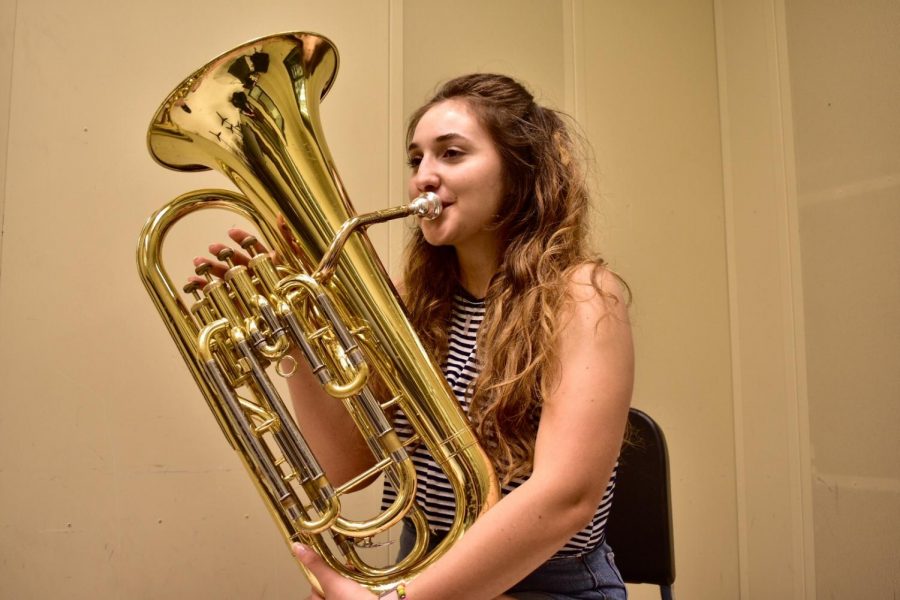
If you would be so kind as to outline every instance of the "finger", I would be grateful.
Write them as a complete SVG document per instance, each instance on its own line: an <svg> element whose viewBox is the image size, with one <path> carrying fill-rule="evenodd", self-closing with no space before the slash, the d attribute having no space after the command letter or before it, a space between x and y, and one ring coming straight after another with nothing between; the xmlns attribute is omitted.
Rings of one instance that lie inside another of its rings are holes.
<svg viewBox="0 0 900 600"><path fill-rule="evenodd" d="M250 257L245 253L228 245L220 243L213 243L208 246L208 251L214 256L218 258L221 251L225 249L231 249L233 252L231 259L232 263L236 265L246 265L249 263ZM226 269L228 268L226 264Z"/></svg>
<svg viewBox="0 0 900 600"><path fill-rule="evenodd" d="M213 275L220 278L224 277L225 273L228 268L227 264L202 256L198 256L193 259L194 268L199 267L204 264L208 264L212 267L210 272Z"/></svg>
<svg viewBox="0 0 900 600"><path fill-rule="evenodd" d="M267 254L271 257L275 264L281 264L281 258L275 250L270 250L253 234L241 229L233 228L228 231L229 237L247 250L252 250L251 254ZM253 241L251 246L247 247L248 238L252 238Z"/></svg>
<svg viewBox="0 0 900 600"><path fill-rule="evenodd" d="M244 230L237 228L233 228L228 231L228 236L238 244L242 245L245 239L252 236L257 237L257 241L253 246L253 250L258 253L267 253L268 249L259 241L258 237Z"/></svg>

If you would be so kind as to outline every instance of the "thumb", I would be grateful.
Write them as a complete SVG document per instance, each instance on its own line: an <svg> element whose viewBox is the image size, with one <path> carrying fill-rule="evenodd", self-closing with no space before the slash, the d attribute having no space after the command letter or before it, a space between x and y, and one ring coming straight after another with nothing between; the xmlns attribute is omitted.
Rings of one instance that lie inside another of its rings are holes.
<svg viewBox="0 0 900 600"><path fill-rule="evenodd" d="M314 551L308 546L295 542L292 546L292 551L295 556L310 572L314 576L321 586L323 591L327 591L334 581L342 579L340 575L336 572Z"/></svg>

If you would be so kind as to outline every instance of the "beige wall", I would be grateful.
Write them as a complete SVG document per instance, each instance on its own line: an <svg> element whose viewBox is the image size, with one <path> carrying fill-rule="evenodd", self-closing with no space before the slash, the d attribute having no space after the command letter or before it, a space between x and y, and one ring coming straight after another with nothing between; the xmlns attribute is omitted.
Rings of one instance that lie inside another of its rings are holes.
<svg viewBox="0 0 900 600"><path fill-rule="evenodd" d="M816 582L818 590L839 598L896 596L900 590L900 426L900 111L900 4L892 0L875 0L851 3L793 0L786 4L795 129L808 372L810 434L814 457L813 464Z"/></svg>
<svg viewBox="0 0 900 600"><path fill-rule="evenodd" d="M216 53L255 36L292 29L316 30L333 38L342 55L337 85L323 104L325 130L343 180L359 210L383 207L404 195L403 119L442 79L470 70L499 70L528 80L540 99L577 116L596 156L596 243L634 287L639 369L634 403L657 417L667 432L672 461L678 595L693 598L810 598L872 581L872 597L897 587L889 561L900 554L896 529L882 527L897 499L896 461L866 462L871 454L898 455L887 423L896 423L896 338L884 324L897 321L897 291L867 256L897 256L897 119L883 99L897 98L895 29L872 35L833 3L822 21L813 3L776 0L700 0L607 2L579 0L425 1L269 1L245 10L210 1L129 3L4 0L0 3L0 219L0 582L0 595L21 598L286 598L307 589L237 460L227 447L136 277L133 255L137 234L147 216L169 198L190 189L226 185L221 175L168 173L150 160L143 141L150 115L175 82ZM173 237L168 254L175 272L233 221L219 216ZM397 266L405 228L399 224L372 230L376 246L391 266ZM860 571L837 580L849 539ZM833 262L851 279L840 294L832 294ZM895 5L885 0L865 8L887 16ZM847 298L865 297L876 309L859 311ZM872 65L873 80L858 79L858 64ZM811 496L811 451L815 450L815 511ZM634 598L656 598L655 590L633 587ZM833 63L854 86L835 84ZM825 41L852 38L845 53ZM806 357L808 353L810 434L807 428ZM794 175L794 119L798 167Z"/></svg>
<svg viewBox="0 0 900 600"><path fill-rule="evenodd" d="M738 566L728 315L728 295L713 10L709 2L638 2L616 3L584 2L581 23L581 120L597 155L599 206L596 227L600 247L633 287L638 374L633 404L651 413L664 428L670 447L679 594L699 598L724 598L736 595Z"/></svg>

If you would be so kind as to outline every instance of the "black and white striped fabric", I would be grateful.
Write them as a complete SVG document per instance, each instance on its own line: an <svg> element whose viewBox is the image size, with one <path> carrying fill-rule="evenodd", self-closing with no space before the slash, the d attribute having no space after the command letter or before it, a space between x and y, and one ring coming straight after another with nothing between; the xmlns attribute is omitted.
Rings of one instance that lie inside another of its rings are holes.
<svg viewBox="0 0 900 600"><path fill-rule="evenodd" d="M451 316L448 355L442 371L465 412L469 409L469 387L477 375L478 369L476 361L476 335L484 317L485 309L484 301L475 299L461 292L455 296ZM418 476L417 503L425 513L433 530L447 531L452 524L455 502L449 482L422 444L417 444L411 456ZM603 498L591 522L579 532L557 553L557 557L585 554L604 541L606 524L612 501L616 475L614 471ZM399 410L393 422L400 439L407 439L414 433L404 415ZM397 496L390 484L385 483L383 504L386 508ZM526 478L521 478L504 485L501 492L505 495L520 485Z"/></svg>

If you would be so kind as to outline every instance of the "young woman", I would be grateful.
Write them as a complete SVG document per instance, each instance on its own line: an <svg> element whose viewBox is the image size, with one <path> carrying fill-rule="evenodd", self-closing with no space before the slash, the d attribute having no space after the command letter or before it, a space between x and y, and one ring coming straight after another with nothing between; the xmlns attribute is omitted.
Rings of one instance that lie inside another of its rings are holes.
<svg viewBox="0 0 900 600"><path fill-rule="evenodd" d="M604 539L604 526L612 499L614 471L625 428L633 381L633 355L625 285L585 248L588 197L575 144L561 115L538 104L521 84L502 75L476 74L451 80L412 117L408 132L409 196L434 191L445 206L439 219L421 222L411 242L400 291L418 333L443 370L504 484L502 499L477 522L456 545L418 577L384 597L417 600L519 598L590 599L625 598L625 589ZM327 600L374 598L371 592L331 571L310 549L297 544L294 554L321 582ZM442 530L441 480L419 460L419 481L433 492L418 494L433 529ZM324 458L332 478L345 468L348 474L369 460L363 444L357 449ZM304 412L302 397L316 394L311 378L291 378L297 413ZM402 436L406 422L398 415L397 429ZM330 415L319 415L323 422L335 423Z"/></svg>

